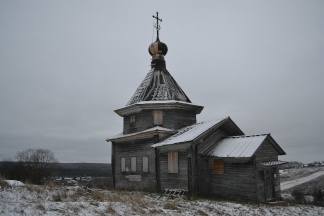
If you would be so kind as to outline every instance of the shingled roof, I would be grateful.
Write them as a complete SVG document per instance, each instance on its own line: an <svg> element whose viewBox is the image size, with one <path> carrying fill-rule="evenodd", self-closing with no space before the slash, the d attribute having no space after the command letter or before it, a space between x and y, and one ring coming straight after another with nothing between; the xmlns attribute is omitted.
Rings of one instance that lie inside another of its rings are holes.
<svg viewBox="0 0 324 216"><path fill-rule="evenodd" d="M173 100L186 102L191 103L190 99L186 95L184 92L171 75L165 68L152 68L146 76L134 94L126 105L127 106L137 103L141 101L162 101Z"/></svg>

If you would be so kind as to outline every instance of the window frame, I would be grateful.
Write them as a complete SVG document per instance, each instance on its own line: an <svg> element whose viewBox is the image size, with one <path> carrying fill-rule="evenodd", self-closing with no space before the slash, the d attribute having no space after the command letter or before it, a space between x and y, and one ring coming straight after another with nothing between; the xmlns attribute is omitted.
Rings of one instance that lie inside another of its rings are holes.
<svg viewBox="0 0 324 216"><path fill-rule="evenodd" d="M129 171L134 172L136 172L136 167L137 163L136 165L137 161L137 158L135 157L131 157L131 170Z"/></svg>
<svg viewBox="0 0 324 216"><path fill-rule="evenodd" d="M163 120L164 114L163 110L153 110L153 124L156 126L163 126Z"/></svg>
<svg viewBox="0 0 324 216"><path fill-rule="evenodd" d="M126 172L126 158L125 157L121 157L120 160L120 164L121 172Z"/></svg>
<svg viewBox="0 0 324 216"><path fill-rule="evenodd" d="M130 125L131 126L135 126L136 122L136 115L130 115L129 119Z"/></svg>
<svg viewBox="0 0 324 216"><path fill-rule="evenodd" d="M149 157L148 156L144 156L142 157L143 167L143 172L149 172Z"/></svg>
<svg viewBox="0 0 324 216"><path fill-rule="evenodd" d="M215 159L214 162L213 168L213 172L216 174L224 174L224 160L219 159Z"/></svg>
<svg viewBox="0 0 324 216"><path fill-rule="evenodd" d="M179 173L179 152L168 152L168 173Z"/></svg>

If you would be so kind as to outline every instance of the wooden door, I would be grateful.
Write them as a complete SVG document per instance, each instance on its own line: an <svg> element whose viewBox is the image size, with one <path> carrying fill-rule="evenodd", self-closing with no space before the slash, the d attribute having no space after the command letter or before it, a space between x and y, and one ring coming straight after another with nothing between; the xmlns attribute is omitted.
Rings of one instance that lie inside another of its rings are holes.
<svg viewBox="0 0 324 216"><path fill-rule="evenodd" d="M269 169L270 170L264 170L265 174L264 182L265 184L265 195L266 201L274 199L274 184L273 171Z"/></svg>

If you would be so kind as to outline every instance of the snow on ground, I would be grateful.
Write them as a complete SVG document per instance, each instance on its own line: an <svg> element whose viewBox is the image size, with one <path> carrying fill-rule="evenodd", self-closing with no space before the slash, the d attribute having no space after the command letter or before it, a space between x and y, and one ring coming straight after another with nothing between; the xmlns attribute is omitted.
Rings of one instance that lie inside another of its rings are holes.
<svg viewBox="0 0 324 216"><path fill-rule="evenodd" d="M13 186L24 186L25 184L19 181L13 180L4 180L8 185Z"/></svg>
<svg viewBox="0 0 324 216"><path fill-rule="evenodd" d="M201 199L188 199L184 197L168 197L153 193L148 193L135 191L131 192L125 191L106 191L83 189L80 187L60 187L54 186L48 187L30 185L20 186L13 185L0 188L0 215L47 215L51 216L58 215L261 215L265 216L269 215L323 215L324 211L324 207L306 205L284 204L269 205L263 204L258 205L251 202L234 202L217 200Z"/></svg>
<svg viewBox="0 0 324 216"><path fill-rule="evenodd" d="M324 171L319 171L317 172L316 172L308 176L301 178L289 181L284 182L283 181L280 185L282 191L296 186L312 180L321 176L322 175L324 175Z"/></svg>

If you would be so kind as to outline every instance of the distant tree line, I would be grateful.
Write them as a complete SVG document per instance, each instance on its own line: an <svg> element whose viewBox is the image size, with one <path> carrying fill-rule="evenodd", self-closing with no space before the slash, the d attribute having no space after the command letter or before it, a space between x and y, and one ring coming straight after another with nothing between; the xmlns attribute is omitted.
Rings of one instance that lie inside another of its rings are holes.
<svg viewBox="0 0 324 216"><path fill-rule="evenodd" d="M17 152L16 157L17 161L12 161L8 160L1 163L0 170L0 174L4 177L8 179L17 180L24 182L28 181L34 184L41 184L50 179L53 170L58 164L58 160L54 157L54 153L47 149L28 149L21 152Z"/></svg>

